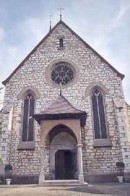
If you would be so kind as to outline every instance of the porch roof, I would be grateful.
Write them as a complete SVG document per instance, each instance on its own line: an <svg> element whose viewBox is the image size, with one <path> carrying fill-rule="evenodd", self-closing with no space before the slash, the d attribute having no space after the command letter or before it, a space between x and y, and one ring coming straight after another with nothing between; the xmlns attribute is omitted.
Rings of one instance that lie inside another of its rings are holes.
<svg viewBox="0 0 130 196"><path fill-rule="evenodd" d="M87 113L84 111L77 109L73 106L72 105L63 95L59 95L57 99L45 110L42 112L38 114L34 114L33 117L36 121L40 124L42 120L52 120L69 119L80 119L81 125L84 126L86 122Z"/></svg>

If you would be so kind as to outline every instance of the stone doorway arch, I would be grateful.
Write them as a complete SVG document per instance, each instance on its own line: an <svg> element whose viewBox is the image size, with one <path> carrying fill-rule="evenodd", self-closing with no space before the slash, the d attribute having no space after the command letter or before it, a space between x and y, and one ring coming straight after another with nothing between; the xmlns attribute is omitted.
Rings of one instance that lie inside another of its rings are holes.
<svg viewBox="0 0 130 196"><path fill-rule="evenodd" d="M77 142L75 137L72 131L67 127L63 125L58 125L52 129L49 135L50 145L50 175L51 179L74 179L76 178L77 164ZM70 164L68 164L68 162L69 160ZM68 159L68 161L66 160Z"/></svg>
<svg viewBox="0 0 130 196"><path fill-rule="evenodd" d="M48 119L50 120L42 120L40 125L41 129L40 134L41 139L40 152L40 169L39 180L39 184L41 184L45 182L45 180L49 179L51 180L55 179L55 165L52 167L50 167L50 149L51 143L55 136L61 133L61 132L65 132L69 134L76 142L75 148L76 154L75 158L76 160L77 168L76 169L75 176L78 177L79 182L82 184L84 183L83 166L82 155L82 151L81 132L83 128L80 120L81 119L64 119L52 120ZM76 148L77 146L77 150Z"/></svg>

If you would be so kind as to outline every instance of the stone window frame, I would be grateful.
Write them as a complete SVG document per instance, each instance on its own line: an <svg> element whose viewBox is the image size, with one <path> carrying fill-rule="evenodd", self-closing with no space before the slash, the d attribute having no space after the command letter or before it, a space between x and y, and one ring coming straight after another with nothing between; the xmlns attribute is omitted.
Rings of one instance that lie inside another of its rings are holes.
<svg viewBox="0 0 130 196"><path fill-rule="evenodd" d="M22 118L21 125L20 138L19 143L17 149L20 150L34 150L35 148L35 122L34 124L33 131L34 129L33 136L34 140L32 141L22 141L22 132L23 120L23 116L21 117ZM22 100L22 104L21 113L23 115L23 104L23 100L25 96L27 91L29 91L29 90L33 92L35 97L35 101L34 112L36 109L36 100L40 98L40 94L38 90L34 87L30 86L26 86L28 87L23 88L20 92L17 97L19 100Z"/></svg>
<svg viewBox="0 0 130 196"><path fill-rule="evenodd" d="M65 46L64 42L65 36L64 35L60 35L57 37L59 44L57 48L59 50L64 50L65 48ZM60 45L60 40L63 40L63 46Z"/></svg>
<svg viewBox="0 0 130 196"><path fill-rule="evenodd" d="M62 47L63 49L64 45L64 40L65 39L61 38L59 40L59 47Z"/></svg>
<svg viewBox="0 0 130 196"><path fill-rule="evenodd" d="M30 90L34 92L35 96L35 99L39 99L40 98L40 94L38 89L32 86L27 86L23 88L22 87L22 91L21 89L17 97L19 101L20 100L23 100L25 96L26 92L26 91Z"/></svg>
<svg viewBox="0 0 130 196"><path fill-rule="evenodd" d="M92 123L93 135L93 144L94 148L103 147L111 147L112 145L112 143L109 137L109 130L107 118L106 105L106 100L105 102L106 96L107 94L108 96L109 92L108 88L104 87L106 86L104 85L100 82L93 82L87 87L86 94L85 92L86 96L90 96L91 108ZM104 110L105 116L106 128L107 138L105 138L95 139L95 135L94 124L93 115L92 100L92 91L94 87L98 87L102 92L104 96Z"/></svg>
<svg viewBox="0 0 130 196"><path fill-rule="evenodd" d="M22 122L22 141L25 141L30 142L34 140L34 133L33 135L31 134L30 136L30 126L32 126L31 131L32 132L34 132L34 121L33 119L31 119L30 119L30 115L33 115L35 110L35 103L36 105L35 100L36 100L35 97L35 93L29 89L29 90L26 91L25 96L23 100L23 107ZM27 122L26 129L24 128L25 125L24 120L25 120L26 124ZM25 104L27 104L27 107L25 107ZM25 118L26 112L27 114L26 118ZM25 130L26 130L26 136L25 134ZM31 120L32 120L33 120L32 122ZM31 111L32 110L34 111Z"/></svg>
<svg viewBox="0 0 130 196"><path fill-rule="evenodd" d="M53 68L51 72L51 78L52 82L56 83L58 85L62 84L62 86L67 85L67 84L72 82L74 77L74 72L72 68L72 66L69 66L71 65L65 62L58 62L60 63L55 63L57 64L53 65ZM60 74L63 73L62 77L61 78ZM60 83L59 81L60 78ZM69 76L68 74L69 72Z"/></svg>
<svg viewBox="0 0 130 196"><path fill-rule="evenodd" d="M65 85L62 85L62 89L69 87L70 87L78 81L79 75L79 70L77 65L71 61L67 59L63 59L65 58L61 59L58 59L54 61L53 61L50 63L49 64L46 68L45 73L45 78L49 85L53 88L59 88L59 89L61 88L59 84L56 84L56 83L52 81L51 77L51 73L53 69L53 66L55 66L55 64L62 62L64 62L68 64L69 64L69 65L71 68L73 72L73 80Z"/></svg>
<svg viewBox="0 0 130 196"><path fill-rule="evenodd" d="M99 131L98 129L99 133L98 132L99 136L98 137L100 138L97 138L96 133L97 133L97 129L95 130L94 131L94 136L95 134L94 138L97 139L103 139L103 138L105 139L108 138L107 126L106 115L105 99L105 95L102 89L98 86L94 86L91 91L91 96L92 106L93 120L93 124L95 124L95 120L96 120L94 116L94 111L93 111L95 107L93 109L93 96L96 97L96 102L98 117L97 122L98 120L99 127ZM100 112L99 95L98 97L99 94L102 98L102 105L103 115L104 113L103 117L105 126L103 130L105 131L102 131L101 117ZM97 91L98 89L98 95L97 94L96 90ZM104 133L105 138L103 136ZM95 99L94 102L95 104Z"/></svg>

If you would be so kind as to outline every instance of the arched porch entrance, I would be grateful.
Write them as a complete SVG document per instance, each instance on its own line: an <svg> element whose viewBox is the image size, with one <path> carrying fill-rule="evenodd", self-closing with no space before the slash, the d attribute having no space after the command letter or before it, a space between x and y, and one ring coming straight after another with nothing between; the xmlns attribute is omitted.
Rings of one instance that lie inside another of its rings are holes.
<svg viewBox="0 0 130 196"><path fill-rule="evenodd" d="M70 174L71 177L76 177L76 175L78 176L78 180L80 184L84 183L83 167L82 154L82 142L81 138L82 130L84 127L86 123L86 119L87 115L85 111L82 111L72 106L67 99L62 96L64 95L60 95L56 100L54 103L53 103L42 113L37 114L33 115L33 117L40 125L40 140L41 138L40 147L40 167L39 180L39 184L43 184L46 180L46 172L48 175L48 168L51 178L51 179L60 178L58 174L57 167L59 167L54 165L59 165L61 159L64 160L64 165L67 172L67 164L71 162L72 163L74 159L76 164L75 168L73 165L73 171L74 175ZM58 138L59 144L56 142L54 142L56 138ZM49 162L48 161L48 147L49 147ZM58 127L56 127L63 124L62 129ZM64 136L60 133L65 133L67 137ZM49 140L47 140L48 135L49 136ZM69 161L68 162L65 160L69 159ZM49 146L48 145L48 142L45 141L49 141ZM62 166L62 170L63 168L63 163ZM69 174L66 176L69 177ZM73 163L72 165L69 167L72 167ZM64 146L63 144L64 141ZM56 147L57 149L54 148ZM59 157L61 158L56 158Z"/></svg>
<svg viewBox="0 0 130 196"><path fill-rule="evenodd" d="M50 148L50 175L52 179L76 179L77 173L77 141L75 136L71 129L63 125L58 125L51 130L49 134Z"/></svg>

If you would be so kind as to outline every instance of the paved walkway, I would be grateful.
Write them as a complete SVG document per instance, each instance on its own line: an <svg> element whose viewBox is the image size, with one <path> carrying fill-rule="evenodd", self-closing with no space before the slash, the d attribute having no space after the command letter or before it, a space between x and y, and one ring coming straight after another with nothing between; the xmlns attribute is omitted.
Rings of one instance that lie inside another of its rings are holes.
<svg viewBox="0 0 130 196"><path fill-rule="evenodd" d="M4 185L0 185L0 196L103 196L101 195L110 196L130 196L130 183L119 184L119 183L110 184L97 184L85 186L69 187L40 187L37 185L9 185L11 186Z"/></svg>

